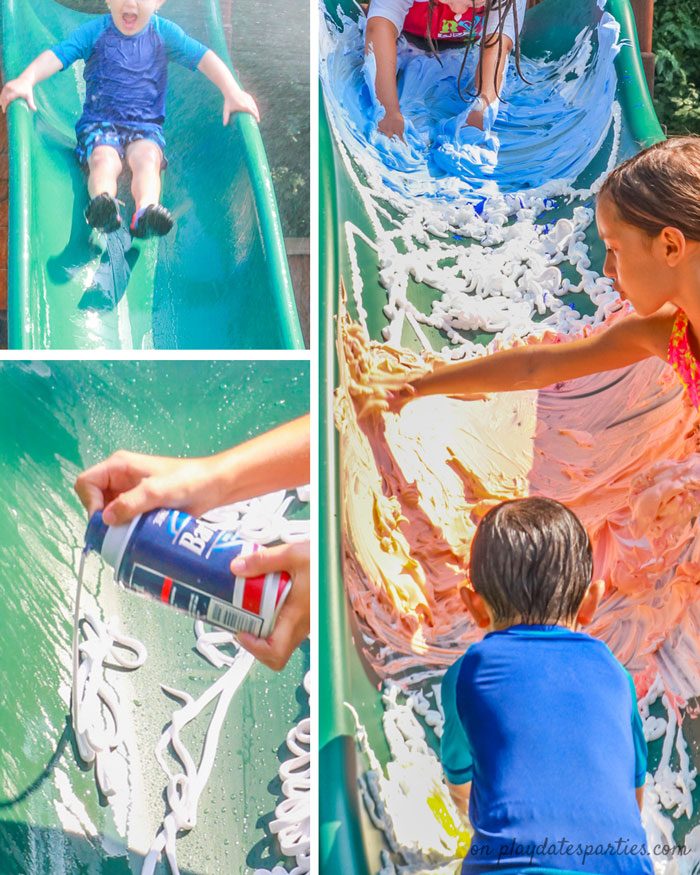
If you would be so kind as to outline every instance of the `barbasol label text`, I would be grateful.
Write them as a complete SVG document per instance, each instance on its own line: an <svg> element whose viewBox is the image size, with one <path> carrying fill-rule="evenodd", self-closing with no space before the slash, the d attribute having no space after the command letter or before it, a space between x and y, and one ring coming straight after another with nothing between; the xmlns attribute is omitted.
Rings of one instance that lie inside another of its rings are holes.
<svg viewBox="0 0 700 875"><path fill-rule="evenodd" d="M212 540L219 532L200 520L194 520L195 525L191 530L189 526L179 535L179 538L175 542L180 546L198 555L203 555L207 547Z"/></svg>

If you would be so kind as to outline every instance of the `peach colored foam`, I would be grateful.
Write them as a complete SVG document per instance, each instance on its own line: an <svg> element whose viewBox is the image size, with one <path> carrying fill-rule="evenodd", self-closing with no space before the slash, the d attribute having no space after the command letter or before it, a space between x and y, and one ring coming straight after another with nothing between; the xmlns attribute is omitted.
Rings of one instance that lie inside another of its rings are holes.
<svg viewBox="0 0 700 875"><path fill-rule="evenodd" d="M386 412L385 393L433 366L438 358L371 343L363 327L351 321L341 301L338 341L340 384L337 394L336 419L340 437L346 592L365 632L367 656L382 677L394 676L419 668L447 666L480 634L466 614L459 596L472 536L479 518L498 501L525 495L548 495L563 501L582 518L594 543L595 573L606 581L606 595L589 632L603 639L634 674L641 694L659 671L670 694L682 701L700 691L700 613L695 607L700 568L696 516L700 508L700 466L698 420L670 367L653 358L632 367L560 384L546 390L506 393L468 402L436 396L414 400L398 414ZM565 337L548 337L545 342L567 342Z"/></svg>

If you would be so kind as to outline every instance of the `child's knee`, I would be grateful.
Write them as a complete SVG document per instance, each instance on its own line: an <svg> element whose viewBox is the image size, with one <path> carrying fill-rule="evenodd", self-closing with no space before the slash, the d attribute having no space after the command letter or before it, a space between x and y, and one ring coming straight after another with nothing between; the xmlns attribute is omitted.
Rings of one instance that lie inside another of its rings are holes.
<svg viewBox="0 0 700 875"><path fill-rule="evenodd" d="M131 168L147 169L159 172L162 164L162 153L158 145L148 140L140 140L131 144L128 150L127 155Z"/></svg>
<svg viewBox="0 0 700 875"><path fill-rule="evenodd" d="M111 147L107 146L98 146L92 152L88 160L90 172L114 170L116 172L120 172L122 167L122 161L117 151Z"/></svg>

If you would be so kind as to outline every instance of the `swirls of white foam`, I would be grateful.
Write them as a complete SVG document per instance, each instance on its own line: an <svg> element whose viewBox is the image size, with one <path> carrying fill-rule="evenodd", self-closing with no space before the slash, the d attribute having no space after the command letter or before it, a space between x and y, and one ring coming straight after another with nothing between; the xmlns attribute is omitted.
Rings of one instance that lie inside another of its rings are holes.
<svg viewBox="0 0 700 875"><path fill-rule="evenodd" d="M188 831L196 827L198 802L213 768L220 733L230 702L255 662L254 656L241 649L234 657L227 671L195 701L190 694L161 685L164 692L184 703L180 709L174 712L171 722L166 728L156 746L156 758L168 777L167 798L169 810L144 862L141 875L153 875L161 854L164 850L173 875L179 875L176 847L176 838L179 831ZM181 739L181 732L191 722L215 699L216 705L207 731L199 765L197 765ZM182 771L172 774L165 759L165 752L170 746L184 767Z"/></svg>
<svg viewBox="0 0 700 875"><path fill-rule="evenodd" d="M263 545L278 541L287 543L300 540L308 540L310 528L308 520L287 519L286 514L295 497L284 490L281 490L252 499L223 506L206 513L204 518L235 532L241 539ZM302 503L308 503L311 489L307 486L296 490L297 500Z"/></svg>
<svg viewBox="0 0 700 875"><path fill-rule="evenodd" d="M157 760L168 777L166 796L169 809L144 861L141 875L152 875L164 850L173 875L179 875L176 841L178 831L187 831L196 827L198 803L213 768L221 730L229 705L256 660L237 646L234 635L218 629L207 631L200 620L195 622L196 650L215 667L228 670L196 700L188 693L163 685L162 690L182 703L154 748ZM82 760L95 764L96 779L102 793L112 802L120 784L115 778L125 761L115 753L122 741L123 708L116 694L103 677L104 668L136 669L146 660L146 650L139 640L120 634L116 617L103 621L88 613L83 622L85 641L79 642L80 599L85 560L85 552L81 554L74 616L72 710L77 745ZM294 756L280 767L286 799L278 807L272 829L279 834L282 853L298 858L293 875L309 872L310 848L309 801L310 723L307 719L291 730L286 740ZM205 518L235 530L241 539L264 543L309 539L309 523L305 520L288 520L285 515L295 498L284 490L213 510ZM181 739L182 730L216 699L216 706L208 727L199 765L195 762ZM184 768L173 775L164 755L170 746ZM296 499L305 504L311 496L308 485L297 490ZM224 645L237 648L233 654L218 649ZM308 693L308 675L304 683Z"/></svg>
<svg viewBox="0 0 700 875"><path fill-rule="evenodd" d="M648 692L638 703L644 726L645 736L648 742L663 738L662 753L656 769L648 774L645 795L645 808L648 800L652 818L657 817L662 809L670 811L674 819L684 816L691 819L694 809L692 793L696 786L697 769L692 765L683 733L683 724L679 720L678 708L670 700L661 677L657 675ZM660 700L665 710L665 716L651 714L650 707ZM673 827L670 823L669 840L673 835ZM676 760L678 764L677 769L672 765Z"/></svg>
<svg viewBox="0 0 700 875"><path fill-rule="evenodd" d="M238 647L234 634L218 629L207 631L203 621L195 622L196 650L216 668L228 667L226 673L196 700L187 693L162 685L163 691L185 704L175 714L156 746L156 758L168 777L167 796L169 810L144 862L142 875L153 875L157 862L164 850L173 875L179 875L175 838L179 830L191 830L196 824L198 802L213 767L222 725L233 697L255 662L252 656ZM310 785L308 774L297 770L309 767L310 755L300 749L310 730L310 721L303 721L287 735L287 742L295 756L280 768L286 800L278 806L271 830L280 834L280 847L285 856L296 856L298 864L292 875L309 872L310 838L308 789ZM284 489L263 496L214 509L206 514L205 518L236 532L241 539L263 544L281 540L286 541L308 539L308 521L288 520L285 515L294 500ZM183 743L180 734L184 727L195 719L215 698L218 702L208 727L199 767ZM170 745L185 769L175 775L170 772L164 755ZM303 486L296 494L299 501L308 501L309 489ZM234 655L221 651L222 646L236 647ZM305 686L308 693L308 674Z"/></svg>
<svg viewBox="0 0 700 875"><path fill-rule="evenodd" d="M94 764L96 781L103 795L109 799L114 796L119 783L114 777L121 769L124 761L116 752L123 740L124 709L113 687L108 683L105 673L106 668L134 670L142 666L147 657L146 649L140 641L120 633L116 617L104 622L91 613L86 615L81 626L84 639L80 642L79 608L85 558L83 552L80 563L74 623L73 651L72 720L79 755L86 764Z"/></svg>
<svg viewBox="0 0 700 875"><path fill-rule="evenodd" d="M311 796L311 723L310 718L305 718L288 732L286 744L293 756L282 763L279 772L282 783L282 792L286 798L275 808L275 819L269 824L272 833L277 835L281 851L286 856L295 858L297 864L290 872L284 866L276 866L271 870L259 868L255 870L255 875L305 875L310 872L311 860L310 806ZM310 673L306 674L303 685L308 696L310 690Z"/></svg>
<svg viewBox="0 0 700 875"><path fill-rule="evenodd" d="M383 727L392 757L384 769L371 746L365 729L355 709L346 703L355 720L358 745L367 758L369 767L360 779L360 788L366 810L374 826L382 832L392 853L399 854L404 863L397 867L389 854L384 854L382 872L410 873L455 868L454 860L460 848L465 852L468 830L448 793L439 759L428 742L425 730L416 715L420 714L434 730L441 731L443 719L438 706L431 707L429 699L435 695L435 690L427 693L416 685L417 677L412 676L399 683L389 682L384 685L382 699L384 707ZM441 673L431 672L430 676L434 681Z"/></svg>

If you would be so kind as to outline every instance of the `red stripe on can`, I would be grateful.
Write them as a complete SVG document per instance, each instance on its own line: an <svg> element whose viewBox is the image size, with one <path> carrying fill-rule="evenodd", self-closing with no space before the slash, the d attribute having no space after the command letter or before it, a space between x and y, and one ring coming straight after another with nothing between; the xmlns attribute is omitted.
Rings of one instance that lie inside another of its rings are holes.
<svg viewBox="0 0 700 875"><path fill-rule="evenodd" d="M255 614L259 614L266 575L260 575L262 576L246 578L243 581L244 589L242 603L242 608L245 610Z"/></svg>
<svg viewBox="0 0 700 875"><path fill-rule="evenodd" d="M278 605L289 582L291 578L288 573L284 571L280 573L280 578L278 586L277 594L275 602L275 607Z"/></svg>
<svg viewBox="0 0 700 875"><path fill-rule="evenodd" d="M164 578L162 587L160 597L163 602L169 602L171 592L173 584L173 580L170 578Z"/></svg>

